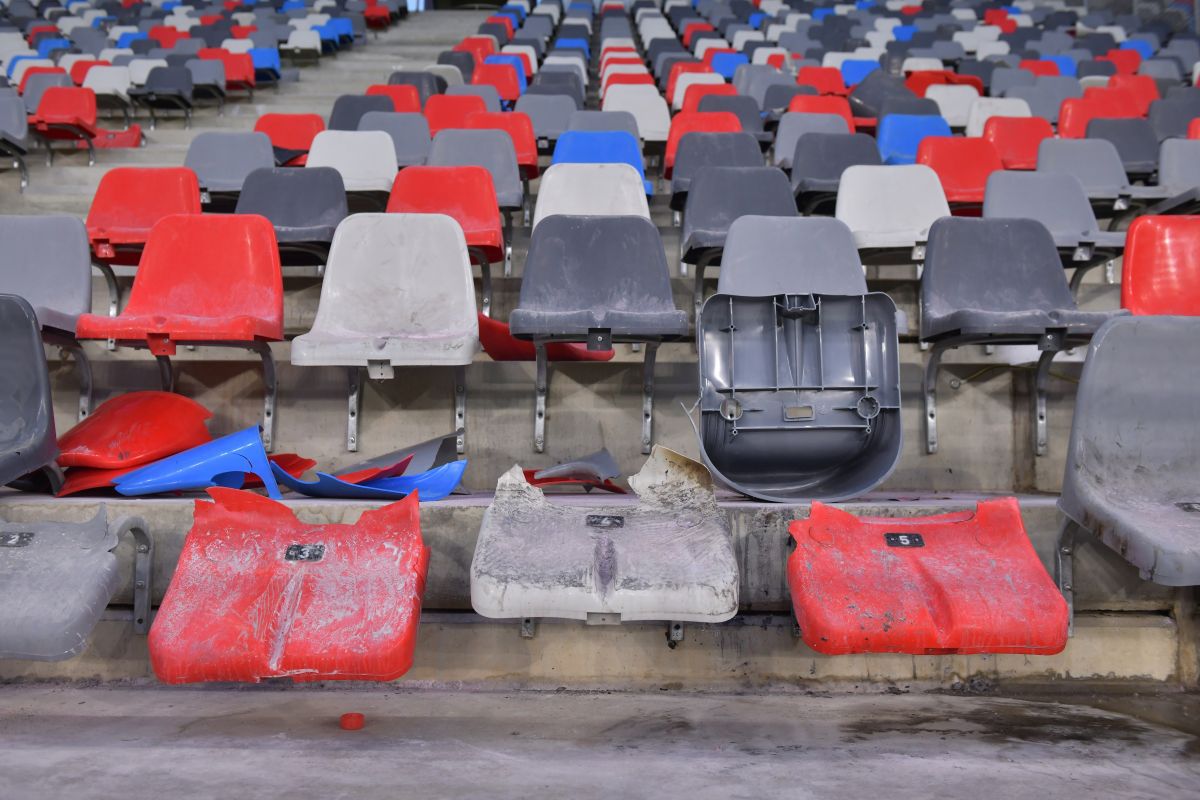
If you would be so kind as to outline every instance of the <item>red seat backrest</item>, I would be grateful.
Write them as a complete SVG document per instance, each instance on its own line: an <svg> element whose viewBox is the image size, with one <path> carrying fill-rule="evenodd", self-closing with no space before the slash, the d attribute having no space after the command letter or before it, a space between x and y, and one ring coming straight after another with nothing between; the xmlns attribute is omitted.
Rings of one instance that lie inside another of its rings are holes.
<svg viewBox="0 0 1200 800"><path fill-rule="evenodd" d="M247 214L180 214L164 217L151 229L123 316L247 317L261 320L277 328L282 339L283 301L282 275L274 228L264 216Z"/></svg>
<svg viewBox="0 0 1200 800"><path fill-rule="evenodd" d="M495 40L491 37L473 36L471 37L466 37L453 47L453 50L469 52L473 53L476 60L477 66L482 63L483 59L496 52Z"/></svg>
<svg viewBox="0 0 1200 800"><path fill-rule="evenodd" d="M246 83L253 86L255 82L253 59L249 54L235 54L221 48L204 48L199 51L198 57L202 59L221 60L224 65L227 84L236 83Z"/></svg>
<svg viewBox="0 0 1200 800"><path fill-rule="evenodd" d="M1066 99L1061 105L1058 126L1058 136L1065 138L1086 138L1087 124L1094 118L1118 118L1137 117L1136 109L1132 108L1132 100L1090 97Z"/></svg>
<svg viewBox="0 0 1200 800"><path fill-rule="evenodd" d="M686 24L682 32L682 42L685 47L691 48L693 38L698 32L714 31L715 27L711 23L697 21L693 21Z"/></svg>
<svg viewBox="0 0 1200 800"><path fill-rule="evenodd" d="M471 83L475 85L490 85L496 88L502 100L509 101L516 101L520 96L520 84L516 69L510 64L483 64L476 67L473 73Z"/></svg>
<svg viewBox="0 0 1200 800"><path fill-rule="evenodd" d="M681 112L672 119L665 151L664 166L668 170L672 168L681 138L691 132L736 133L743 131L740 121L732 112L723 111L721 112Z"/></svg>
<svg viewBox="0 0 1200 800"><path fill-rule="evenodd" d="M1096 60L1108 61L1114 64L1118 75L1132 75L1136 74L1142 60L1139 52L1131 49L1113 49Z"/></svg>
<svg viewBox="0 0 1200 800"><path fill-rule="evenodd" d="M1200 316L1200 216L1141 216L1129 226L1122 271L1121 290L1122 306L1136 315L1171 315Z"/></svg>
<svg viewBox="0 0 1200 800"><path fill-rule="evenodd" d="M88 60L84 61L78 61L73 64L70 71L70 75L72 82L78 86L82 85L90 69L95 66L107 66L111 65L109 61L103 60Z"/></svg>
<svg viewBox="0 0 1200 800"><path fill-rule="evenodd" d="M668 80L666 92L666 97L669 103L673 99L676 86L680 76L686 73L699 72L714 72L711 68L699 62L679 62L672 65L671 69L668 75Z"/></svg>
<svg viewBox="0 0 1200 800"><path fill-rule="evenodd" d="M509 38L511 39L514 33L513 23L511 17L504 15L494 15L486 18L485 22L499 24L503 25L506 29Z"/></svg>
<svg viewBox="0 0 1200 800"><path fill-rule="evenodd" d="M180 31L173 26L161 25L151 28L148 34L149 38L158 42L164 48L170 49L174 47L177 41L181 39L188 38L188 34Z"/></svg>
<svg viewBox="0 0 1200 800"><path fill-rule="evenodd" d="M104 231L116 228L126 231L133 229L143 229L148 237L153 226L164 217L175 214L201 214L200 191L197 177L191 169L180 167L150 168L120 167L109 170L100 181L87 216L86 225L91 239L104 238Z"/></svg>
<svg viewBox="0 0 1200 800"><path fill-rule="evenodd" d="M488 108L483 98L476 95L433 95L426 101L424 112L432 136L442 130L452 128L467 128L466 121L471 114L485 112Z"/></svg>
<svg viewBox="0 0 1200 800"><path fill-rule="evenodd" d="M250 34L257 31L257 26L253 25L235 25L231 27L231 32L232 38L239 39L244 39L249 38Z"/></svg>
<svg viewBox="0 0 1200 800"><path fill-rule="evenodd" d="M1151 102L1160 98L1157 82L1151 77L1146 75L1127 75L1119 74L1112 76L1109 80L1107 88L1114 91L1123 92L1132 97L1136 104L1137 111L1140 116L1144 116L1148 113Z"/></svg>
<svg viewBox="0 0 1200 800"><path fill-rule="evenodd" d="M699 110L699 105L702 98L709 95L736 96L737 92L736 88L729 84L699 84L688 87L684 94L684 99L682 107L682 112L695 112Z"/></svg>
<svg viewBox="0 0 1200 800"><path fill-rule="evenodd" d="M386 96L391 99L396 112L407 113L421 113L421 105L419 92L415 86L407 85L376 84L368 87L365 95L372 96Z"/></svg>
<svg viewBox="0 0 1200 800"><path fill-rule="evenodd" d="M1060 73L1057 63L1050 61L1035 59L1026 59L1019 62L1019 68L1030 72L1038 76L1058 76Z"/></svg>
<svg viewBox="0 0 1200 800"><path fill-rule="evenodd" d="M853 133L855 129L854 118L848 101L845 97L831 96L818 96L796 95L789 100L788 112L830 114L842 116L846 121L849 132Z"/></svg>
<svg viewBox="0 0 1200 800"><path fill-rule="evenodd" d="M845 95L848 91L839 69L829 67L804 66L798 71L796 81L798 85L805 85L814 88L821 94Z"/></svg>
<svg viewBox="0 0 1200 800"><path fill-rule="evenodd" d="M503 226L491 174L486 168L478 166L412 166L400 171L394 181L386 209L390 213L436 213L445 214L455 219L463 230L468 247L481 247L492 261L503 260Z"/></svg>
<svg viewBox="0 0 1200 800"><path fill-rule="evenodd" d="M273 146L284 149L308 151L316 135L326 129L322 116L315 114L293 114L269 113L258 118L254 130L268 135Z"/></svg>
<svg viewBox="0 0 1200 800"><path fill-rule="evenodd" d="M51 87L46 90L39 103L36 116L39 120L49 122L57 121L70 122L80 120L86 125L95 126L97 118L96 98L92 89L73 87Z"/></svg>
<svg viewBox="0 0 1200 800"><path fill-rule="evenodd" d="M1005 169L1036 170L1038 148L1042 140L1053 137L1054 133L1049 121L1040 117L1008 117L992 116L985 124L983 138L993 145L1000 157Z"/></svg>
<svg viewBox="0 0 1200 800"><path fill-rule="evenodd" d="M1189 121L1188 132L1188 139L1200 139L1200 117Z"/></svg>
<svg viewBox="0 0 1200 800"><path fill-rule="evenodd" d="M920 141L915 163L927 165L937 173L949 202L982 202L984 189L988 178L993 172L1004 169L999 153L989 141L979 138L929 136Z"/></svg>
<svg viewBox="0 0 1200 800"><path fill-rule="evenodd" d="M531 120L524 112L473 112L466 117L466 127L470 129L489 129L502 130L508 133L513 142L518 165L522 167L536 169L538 162L537 140Z"/></svg>

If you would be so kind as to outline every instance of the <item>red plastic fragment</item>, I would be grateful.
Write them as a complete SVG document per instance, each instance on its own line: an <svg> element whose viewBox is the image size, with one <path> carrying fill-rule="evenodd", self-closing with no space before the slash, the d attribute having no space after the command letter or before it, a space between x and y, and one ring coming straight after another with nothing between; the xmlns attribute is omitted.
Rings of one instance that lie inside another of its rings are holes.
<svg viewBox="0 0 1200 800"><path fill-rule="evenodd" d="M404 474L413 458L412 453L394 464L384 467L368 468L335 476L343 482L354 484L360 484L374 479L398 477Z"/></svg>
<svg viewBox="0 0 1200 800"><path fill-rule="evenodd" d="M360 730L363 728L365 721L364 715L356 712L342 714L339 720L339 726L344 730L351 731Z"/></svg>
<svg viewBox="0 0 1200 800"><path fill-rule="evenodd" d="M1069 613L1065 602L1029 542L1015 497L980 501L974 510L914 518L861 518L815 501L809 519L792 522L788 529L797 545L788 562L788 579L796 615L806 645L824 654L888 652L922 655L956 653L1020 653L1050 655L1065 648Z"/></svg>
<svg viewBox="0 0 1200 800"><path fill-rule="evenodd" d="M160 459L212 440L205 423L213 414L198 403L179 394L157 391L144 391L124 394L105 401L89 416L61 436L58 441L60 455L57 461L60 466L108 469L128 469Z"/></svg>
<svg viewBox="0 0 1200 800"><path fill-rule="evenodd" d="M536 474L540 471L537 469L523 469L524 478L531 485L539 487L562 485L572 485L599 489L613 493L626 494L625 490L616 484L610 479L599 480L567 477L561 477L537 479Z"/></svg>
<svg viewBox="0 0 1200 800"><path fill-rule="evenodd" d="M196 501L193 527L186 537L175 573L148 639L151 661L157 678L166 683L217 681L257 681L272 677L289 677L297 681L334 680L393 680L404 674L412 664L429 552L422 542L416 493L396 503L364 512L355 524L310 525L299 521L287 506L249 492L218 488L208 490L214 502Z"/></svg>

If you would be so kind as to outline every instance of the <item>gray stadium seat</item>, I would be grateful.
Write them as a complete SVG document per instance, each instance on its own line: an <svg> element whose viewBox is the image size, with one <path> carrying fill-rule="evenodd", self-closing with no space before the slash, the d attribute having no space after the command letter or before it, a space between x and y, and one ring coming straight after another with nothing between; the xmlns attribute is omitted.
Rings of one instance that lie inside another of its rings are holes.
<svg viewBox="0 0 1200 800"><path fill-rule="evenodd" d="M283 266L325 265L336 227L348 214L346 193L342 178L336 169L325 167L301 168L263 168L248 174L238 199L235 214L256 214L266 217L274 228Z"/></svg>
<svg viewBox="0 0 1200 800"><path fill-rule="evenodd" d="M359 131L359 123L364 114L371 112L395 112L395 107L390 97L379 95L342 95L337 98L334 103L328 119L327 130Z"/></svg>
<svg viewBox="0 0 1200 800"><path fill-rule="evenodd" d="M222 203L231 207L247 175L256 169L275 166L275 157L270 138L265 133L251 132L204 131L195 136L190 144L183 164L196 173L202 192L202 198L207 204Z"/></svg>
<svg viewBox="0 0 1200 800"><path fill-rule="evenodd" d="M515 210L523 207L524 195L512 139L505 131L448 129L439 132L434 138L427 163L431 166L482 166L491 173L499 205L502 210Z"/></svg>
<svg viewBox="0 0 1200 800"><path fill-rule="evenodd" d="M677 151L671 179L671 194L670 208L681 213L686 205L687 195L696 174L709 167L759 167L763 165L763 156L757 140L747 133L721 133L693 132L682 137Z"/></svg>
<svg viewBox="0 0 1200 800"><path fill-rule="evenodd" d="M6 485L47 465L57 454L52 397L39 322L33 309L27 301L15 295L0 294L0 369L6 376L23 376L21 381L8 380L9 389L0 393L0 486Z"/></svg>
<svg viewBox="0 0 1200 800"><path fill-rule="evenodd" d="M400 168L425 164L432 144L428 122L422 114L414 113L402 113L389 111L370 111L363 115L358 124L358 131L382 131L390 136L394 144L397 164Z"/></svg>
<svg viewBox="0 0 1200 800"><path fill-rule="evenodd" d="M1087 126L1087 138L1110 141L1116 149L1129 181L1142 180L1154 174L1158 168L1159 142L1151 123L1145 119L1137 118L1124 118L1114 119L1098 118L1090 121Z"/></svg>
<svg viewBox="0 0 1200 800"><path fill-rule="evenodd" d="M874 138L866 134L836 133L806 133L796 141L791 167L791 183L798 207L803 214L830 213L833 209L828 206L836 201L843 171L857 165L882 166L882 161Z"/></svg>

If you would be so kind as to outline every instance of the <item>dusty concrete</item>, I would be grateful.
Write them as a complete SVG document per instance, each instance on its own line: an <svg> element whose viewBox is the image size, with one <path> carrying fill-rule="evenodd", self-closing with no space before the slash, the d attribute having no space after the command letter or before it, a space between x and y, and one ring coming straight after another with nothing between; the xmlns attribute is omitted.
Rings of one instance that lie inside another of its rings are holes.
<svg viewBox="0 0 1200 800"><path fill-rule="evenodd" d="M973 696L922 695L754 696L678 694L486 693L390 690L77 688L45 686L0 686L0 772L5 800L33 798L356 798L642 798L960 798L979 795L1009 799L1082 797L1187 798L1200 796L1200 763L1195 734L1088 707ZM340 731L338 715L352 710L367 715L363 731ZM1168 700L1177 706L1195 701L1184 696Z"/></svg>

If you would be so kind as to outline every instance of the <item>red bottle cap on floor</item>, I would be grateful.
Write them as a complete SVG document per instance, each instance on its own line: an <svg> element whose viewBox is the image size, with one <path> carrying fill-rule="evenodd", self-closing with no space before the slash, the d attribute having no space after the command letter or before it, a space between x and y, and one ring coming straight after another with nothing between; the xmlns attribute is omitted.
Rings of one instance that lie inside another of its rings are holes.
<svg viewBox="0 0 1200 800"><path fill-rule="evenodd" d="M363 713L347 713L340 716L339 725L344 730L359 730L363 728L365 719Z"/></svg>

